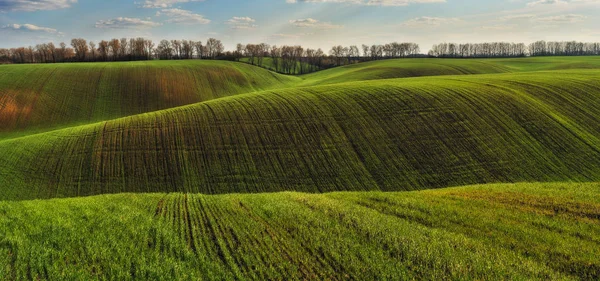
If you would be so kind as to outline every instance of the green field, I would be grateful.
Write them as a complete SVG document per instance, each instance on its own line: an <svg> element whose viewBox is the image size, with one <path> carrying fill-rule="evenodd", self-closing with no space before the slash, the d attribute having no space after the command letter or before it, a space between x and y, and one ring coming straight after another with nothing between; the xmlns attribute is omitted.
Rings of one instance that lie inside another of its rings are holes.
<svg viewBox="0 0 600 281"><path fill-rule="evenodd" d="M389 193L334 193L319 195L288 193L244 195L140 194L107 195L85 198L0 203L0 275L8 278L33 280L59 277L68 280L112 279L117 280L231 280L242 279L265 280L409 280L418 279L441 280L481 279L490 280L597 280L600 276L600 184L518 184L475 186L428 191Z"/></svg>
<svg viewBox="0 0 600 281"><path fill-rule="evenodd" d="M244 64L219 61L205 61L190 60L182 61L95 63L30 65L0 65L0 138L46 131L107 120L195 103L238 94L287 86L300 79L277 74L259 68Z"/></svg>
<svg viewBox="0 0 600 281"><path fill-rule="evenodd" d="M492 74L499 73L511 73L539 71L579 69L600 69L600 57L545 57L540 58L484 59L416 59L388 60L377 61L355 64L348 66L330 69L302 76L305 80L304 85L318 85L340 83L352 81L358 81L384 79L414 77L450 75Z"/></svg>
<svg viewBox="0 0 600 281"><path fill-rule="evenodd" d="M81 196L125 192L177 192L208 193L296 191L313 192L378 190L391 191L422 189L485 183L533 181L600 181L600 87L600 70L569 71L417 78L346 83L333 85L274 90L230 97L182 107L19 138L0 141L0 180L5 187L0 192L0 199L30 199Z"/></svg>
<svg viewBox="0 0 600 281"><path fill-rule="evenodd" d="M299 76L282 75L243 63L198 60L36 65L0 65L0 280L64 279L69 280L216 280L415 280L513 279L520 280L600 279L600 184L600 145L600 57L558 57L506 59L408 59L367 62Z"/></svg>

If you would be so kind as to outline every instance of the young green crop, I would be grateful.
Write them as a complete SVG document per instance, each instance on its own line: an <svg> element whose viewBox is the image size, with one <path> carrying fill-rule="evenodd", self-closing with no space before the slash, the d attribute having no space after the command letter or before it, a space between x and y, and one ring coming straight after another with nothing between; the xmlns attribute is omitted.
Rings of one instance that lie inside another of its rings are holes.
<svg viewBox="0 0 600 281"><path fill-rule="evenodd" d="M320 85L341 83L357 81L415 77L451 75L493 74L498 73L511 73L576 69L600 69L600 57L544 57L541 58L482 59L399 59L368 62L330 69L301 76L305 80L303 85Z"/></svg>
<svg viewBox="0 0 600 281"><path fill-rule="evenodd" d="M60 64L34 65L0 65L0 139L9 138L112 119L200 102L228 96L284 87L311 86L369 80L429 76L518 72L569 69L600 69L600 59L593 57L553 57L546 58L490 59L459 60L453 59L402 59L368 62L336 68L298 77L280 75L245 63L194 60ZM271 62L267 57L263 63Z"/></svg>
<svg viewBox="0 0 600 281"><path fill-rule="evenodd" d="M90 280L360 280L411 280L418 279L441 280L594 280L600 278L600 254L597 250L600 240L600 184L517 184L473 186L430 191L394 193L336 193L315 195L296 193L209 196L186 194L123 194L73 199L15 202L0 202L0 275L11 280L81 279Z"/></svg>
<svg viewBox="0 0 600 281"><path fill-rule="evenodd" d="M600 181L600 129L597 125L600 118L600 70L572 70L568 71L383 80L278 90L229 97L198 104L0 142L0 199L26 199L83 196L107 193L134 192L251 193L281 191L318 192L376 190L394 191L443 187L482 183L534 181Z"/></svg>
<svg viewBox="0 0 600 281"><path fill-rule="evenodd" d="M29 65L0 65L0 138L12 137L101 121L190 104L233 95L293 85L301 79L281 75L245 64L220 61L185 60L187 61L160 61Z"/></svg>

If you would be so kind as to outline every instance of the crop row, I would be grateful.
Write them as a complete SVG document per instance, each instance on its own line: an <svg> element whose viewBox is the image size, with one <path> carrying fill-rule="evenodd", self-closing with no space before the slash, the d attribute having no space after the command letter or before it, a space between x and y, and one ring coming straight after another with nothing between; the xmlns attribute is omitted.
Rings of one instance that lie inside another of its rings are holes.
<svg viewBox="0 0 600 281"><path fill-rule="evenodd" d="M262 69L243 64L224 62L182 61L180 62L140 62L107 64L103 63L51 65L26 65L4 66L0 69L0 138L96 122L195 103L232 95L285 86L297 79L275 74Z"/></svg>
<svg viewBox="0 0 600 281"><path fill-rule="evenodd" d="M184 107L0 142L0 186L2 199L54 198L124 192L178 192L211 193L293 191L316 192L373 190L397 191L496 182L543 181L597 181L600 174L600 129L597 121L600 117L600 83L596 78L599 71L580 71L567 73L541 73L468 77L428 78L352 83L327 86L279 90L231 97Z"/></svg>
<svg viewBox="0 0 600 281"><path fill-rule="evenodd" d="M15 202L0 202L0 275L11 280L54 279L153 280L388 280L441 279L445 280L512 279L543 280L600 279L600 257L597 249L600 244L600 205L599 184L519 184L463 187L431 191L395 193L338 193L315 195L292 193L211 196L186 194L125 194L73 199Z"/></svg>

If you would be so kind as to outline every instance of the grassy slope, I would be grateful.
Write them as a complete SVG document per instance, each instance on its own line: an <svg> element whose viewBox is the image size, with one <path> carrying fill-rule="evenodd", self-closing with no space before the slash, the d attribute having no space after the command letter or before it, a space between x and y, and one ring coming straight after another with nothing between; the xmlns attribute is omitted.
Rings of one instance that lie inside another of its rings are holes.
<svg viewBox="0 0 600 281"><path fill-rule="evenodd" d="M368 62L330 69L302 76L305 80L304 85L318 85L339 83L355 81L383 79L448 75L483 74L553 70L580 69L600 69L600 57L545 57L543 58L484 59L399 59Z"/></svg>
<svg viewBox="0 0 600 281"><path fill-rule="evenodd" d="M600 68L600 58L559 57L555 58L531 58L487 60L415 59L388 60L357 64L306 75L301 78L279 75L246 64L217 61L163 61L141 62L28 65L7 65L0 67L0 138L10 138L62 128L106 120L185 105L238 94L283 87L319 85L368 80L424 76L494 73L581 68Z"/></svg>
<svg viewBox="0 0 600 281"><path fill-rule="evenodd" d="M69 126L85 124L189 104L237 94L288 86L300 80L294 77L280 75L258 68L243 64L219 61L163 61L141 62L28 65L8 65L0 66L0 138L50 130Z"/></svg>
<svg viewBox="0 0 600 281"><path fill-rule="evenodd" d="M13 202L0 202L0 275L12 280L58 278L85 280L203 280L251 279L258 280L349 280L423 279L432 280L554 280L573 279L592 280L600 278L600 199L600 184L519 184L474 186L428 191L397 193L338 193L314 195L295 193L240 195L124 194L72 199Z"/></svg>
<svg viewBox="0 0 600 281"><path fill-rule="evenodd" d="M329 86L288 89L232 97L179 108L17 139L0 142L0 186L4 186L0 199L47 198L121 192L158 192L177 191L211 193L246 192L265 192L286 190L307 192L378 189L391 191L454 186L478 183L527 181L600 181L600 83L598 70L578 71L404 79L341 84Z"/></svg>

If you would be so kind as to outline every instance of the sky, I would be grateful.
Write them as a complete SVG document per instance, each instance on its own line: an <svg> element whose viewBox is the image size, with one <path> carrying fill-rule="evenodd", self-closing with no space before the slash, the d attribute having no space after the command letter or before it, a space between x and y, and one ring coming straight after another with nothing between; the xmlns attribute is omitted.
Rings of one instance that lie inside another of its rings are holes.
<svg viewBox="0 0 600 281"><path fill-rule="evenodd" d="M592 42L600 42L600 0L0 0L0 48L27 46L49 42L70 42L71 38L83 38L96 42L113 38L132 37L144 37L158 42L162 39L184 39L204 42L211 37L222 40L227 49L234 49L236 43L268 43L272 45L297 44L307 47L328 50L335 45L385 44L391 42L414 42L420 44L422 52L427 52L433 44L445 42L465 43L500 41L528 43L539 40L574 40Z"/></svg>

